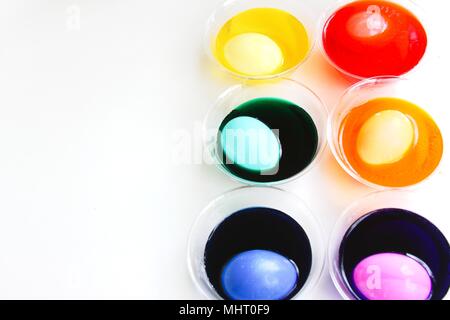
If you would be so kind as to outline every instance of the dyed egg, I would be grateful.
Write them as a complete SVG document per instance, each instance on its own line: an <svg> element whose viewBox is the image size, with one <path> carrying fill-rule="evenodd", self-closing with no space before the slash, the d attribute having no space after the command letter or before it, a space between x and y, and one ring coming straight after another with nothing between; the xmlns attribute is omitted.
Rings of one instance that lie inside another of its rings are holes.
<svg viewBox="0 0 450 320"><path fill-rule="evenodd" d="M272 251L260 250L254 250L241 253L230 260L223 269L221 278L224 291L231 300L281 300L286 298L295 289L298 278L298 274L297 269L293 262L281 255Z"/></svg>
<svg viewBox="0 0 450 320"><path fill-rule="evenodd" d="M432 281L430 276L422 264L410 257L402 254L390 253L380 253L368 257L361 261L355 268L353 274L353 281L356 287L363 296L361 298L372 300L426 300L430 298L432 291Z"/></svg>
<svg viewBox="0 0 450 320"><path fill-rule="evenodd" d="M417 65L425 53L427 45L427 36L424 28L418 18L405 8L390 1L374 0L361 0L352 2L338 9L327 21L324 28L322 38L324 51L330 60L341 70L349 74L359 77L368 77L384 75L400 75L406 73Z"/></svg>
<svg viewBox="0 0 450 320"><path fill-rule="evenodd" d="M265 172L276 168L281 156L281 146L275 134L267 125L255 118L244 116L231 119L223 128L220 135L221 145L225 155L227 163L231 163L251 171Z"/></svg>
<svg viewBox="0 0 450 320"><path fill-rule="evenodd" d="M406 115L399 111L395 110L384 110L373 115L365 122L359 132L357 139L357 150L359 155L364 162L374 165L380 165L393 163L401 160L410 149L414 141L414 127L411 121Z"/></svg>
<svg viewBox="0 0 450 320"><path fill-rule="evenodd" d="M284 59L283 54L276 42L269 37L262 34L254 33L243 33L232 38L225 44L224 51L225 58L228 63L233 69L237 70L246 75L260 76L272 73L281 67Z"/></svg>

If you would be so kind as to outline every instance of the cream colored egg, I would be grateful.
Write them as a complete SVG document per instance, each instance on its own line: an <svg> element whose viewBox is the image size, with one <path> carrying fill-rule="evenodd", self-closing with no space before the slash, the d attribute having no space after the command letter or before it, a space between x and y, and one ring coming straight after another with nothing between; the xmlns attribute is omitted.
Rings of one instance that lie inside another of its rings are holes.
<svg viewBox="0 0 450 320"><path fill-rule="evenodd" d="M284 59L282 51L278 45L268 36L258 33L243 33L232 38L225 44L224 51L225 58L230 66L238 72L246 75L255 76L269 75L274 72L283 65Z"/></svg>
<svg viewBox="0 0 450 320"><path fill-rule="evenodd" d="M394 163L402 159L412 146L414 141L414 125L408 117L400 111L394 110L385 110L375 114L364 123L357 137L357 151L361 159L365 162L372 165L380 165Z"/></svg>

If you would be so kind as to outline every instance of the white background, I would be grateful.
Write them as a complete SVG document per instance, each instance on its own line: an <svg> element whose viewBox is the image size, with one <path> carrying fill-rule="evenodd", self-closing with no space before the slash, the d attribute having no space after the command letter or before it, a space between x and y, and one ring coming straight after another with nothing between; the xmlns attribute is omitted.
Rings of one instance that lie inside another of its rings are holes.
<svg viewBox="0 0 450 320"><path fill-rule="evenodd" d="M189 229L202 208L217 196L239 185L212 166L197 164L177 164L172 155L181 142L173 138L180 129L193 133L219 94L237 81L215 69L207 60L202 45L205 22L220 0L0 0L0 298L86 298L193 299L201 298L189 278L186 265L186 247ZM306 176L282 187L301 196L319 218L327 236L340 212L354 200L371 191L345 174L327 150L321 163ZM422 92L440 106L434 114L443 124L445 139L450 142L449 93L450 51L448 45L448 18L444 0L418 1L429 11L435 38L428 60L415 75L426 82ZM337 98L350 83L330 67L316 50L309 61L291 76L316 90L331 110ZM449 237L450 225L448 197L449 161L445 159L440 172L414 192L440 208L439 226ZM312 299L339 299L326 270ZM333 0L309 1L318 17ZM200 136L192 136L192 144L199 142ZM79 11L80 25L73 20Z"/></svg>

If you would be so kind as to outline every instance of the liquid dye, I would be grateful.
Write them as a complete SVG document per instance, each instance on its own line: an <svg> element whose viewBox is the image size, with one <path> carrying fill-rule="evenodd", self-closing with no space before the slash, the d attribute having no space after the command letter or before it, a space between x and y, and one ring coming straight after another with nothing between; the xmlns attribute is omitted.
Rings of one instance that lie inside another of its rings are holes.
<svg viewBox="0 0 450 320"><path fill-rule="evenodd" d="M240 75L253 77L272 76L286 71L296 66L305 59L310 49L310 43L307 32L303 24L292 15L282 10L271 8L253 8L238 14L225 23L218 33L212 48L215 58L226 68Z"/></svg>
<svg viewBox="0 0 450 320"><path fill-rule="evenodd" d="M286 100L275 98L257 98L244 103L234 109L230 114L226 116L219 128L217 150L223 166L236 177L253 182L264 183L281 181L292 177L304 170L315 158L318 147L318 134L316 126L310 115L302 108ZM261 130L266 127L272 131Z"/></svg>
<svg viewBox="0 0 450 320"><path fill-rule="evenodd" d="M365 300L413 300L442 299L448 291L450 284L450 276L448 272L450 265L450 246L444 235L430 222L424 218L408 210L393 208L385 208L368 213L355 222L348 230L343 239L339 251L341 274L355 298Z"/></svg>
<svg viewBox="0 0 450 320"><path fill-rule="evenodd" d="M353 170L366 180L375 184L390 187L403 187L413 185L427 178L438 166L443 154L443 140L439 128L431 117L423 109L412 103L398 98L377 98L351 110L342 122L339 133L343 154Z"/></svg>
<svg viewBox="0 0 450 320"><path fill-rule="evenodd" d="M416 16L401 6L390 1L368 0L355 1L343 6L331 15L324 28L322 41L325 52L331 61L340 69L349 74L364 78L385 75L401 75L407 72L417 65L425 53L427 45L427 35L422 25Z"/></svg>
<svg viewBox="0 0 450 320"><path fill-rule="evenodd" d="M291 217L276 209L261 207L243 209L233 214L217 226L211 234L205 248L204 259L206 272L210 282L220 296L225 299L235 300L240 299L290 299L301 290L309 276L312 264L312 252L310 242L303 228ZM250 278L254 281L244 281ZM269 278L275 281L265 281ZM276 266L275 270L269 266ZM239 280L240 286L236 285Z"/></svg>

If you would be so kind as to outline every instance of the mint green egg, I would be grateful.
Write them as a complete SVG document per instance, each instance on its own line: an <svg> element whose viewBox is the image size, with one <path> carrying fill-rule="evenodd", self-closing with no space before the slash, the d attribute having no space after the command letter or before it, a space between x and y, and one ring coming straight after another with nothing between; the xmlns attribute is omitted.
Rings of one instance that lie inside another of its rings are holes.
<svg viewBox="0 0 450 320"><path fill-rule="evenodd" d="M227 164L232 164L237 165L247 170L262 172L272 171L277 169L281 155L281 146L277 137L274 131L270 129L267 125L255 118L246 116L240 116L229 121L222 129L220 135L220 139L222 150L225 156L223 161L227 161Z"/></svg>

